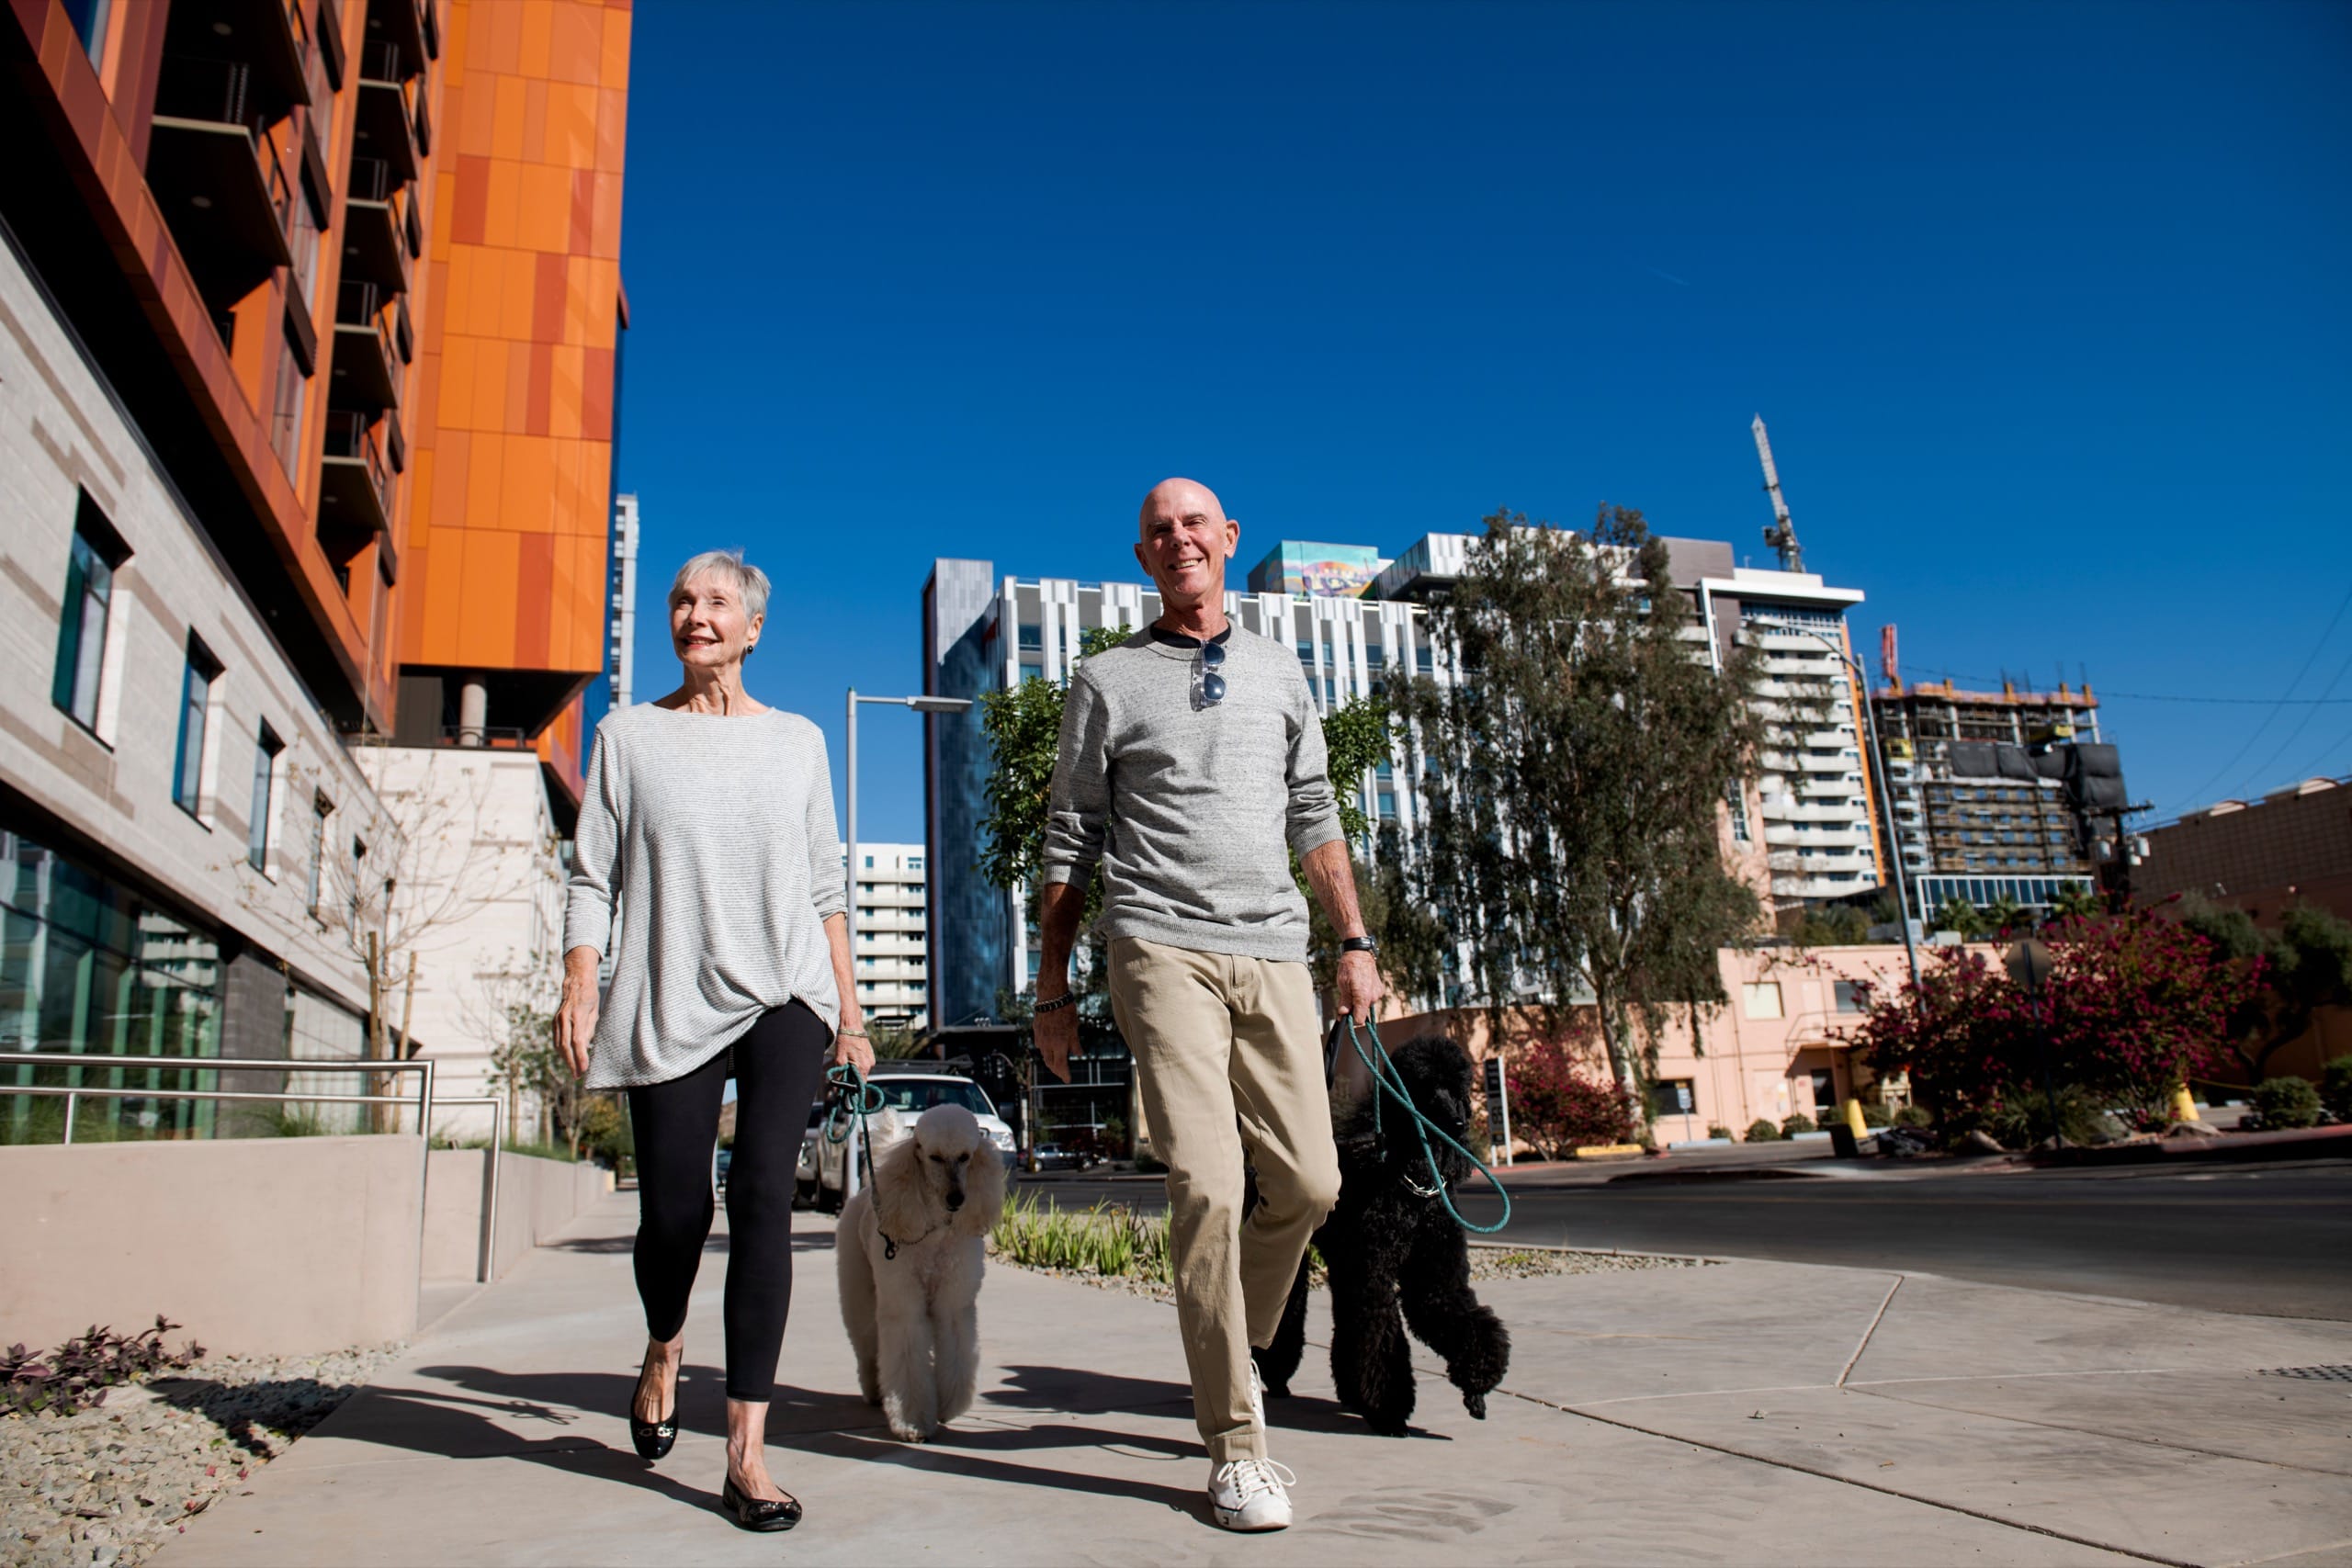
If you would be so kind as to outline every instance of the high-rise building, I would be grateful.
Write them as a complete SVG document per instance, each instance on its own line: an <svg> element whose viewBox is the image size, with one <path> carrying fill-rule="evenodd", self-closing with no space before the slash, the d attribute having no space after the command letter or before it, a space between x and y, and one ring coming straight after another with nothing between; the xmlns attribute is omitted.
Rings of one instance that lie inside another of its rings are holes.
<svg viewBox="0 0 2352 1568"><path fill-rule="evenodd" d="M1718 660L1743 632L1765 643L1768 679L1758 697L1774 739L1761 787L1727 805L1726 852L1770 904L1841 897L1879 885L1871 788L1861 759L1857 694L1842 615L1863 596L1805 573L1741 569L1725 543L1669 538L1674 575L1699 611L1689 632L1694 649ZM1415 542L1363 582L1379 554L1365 547L1279 543L1250 577L1267 591L1227 593L1227 612L1242 628L1295 647L1319 713L1371 694L1396 671L1442 675L1423 622L1424 605L1463 572L1472 536L1434 533ZM977 870L991 760L978 712L925 716L933 1017L944 1029L996 1018L1001 997L1028 990L1035 976L1036 940L1023 894L993 888ZM1033 679L1065 680L1089 629L1148 625L1161 611L1151 584L998 577L989 562L937 559L922 597L927 694L972 697ZM1418 782L1400 753L1363 780L1360 805L1374 824L1393 827L1409 855L1420 818ZM1313 592L1290 592L1291 581L1312 582Z"/></svg>
<svg viewBox="0 0 2352 1568"><path fill-rule="evenodd" d="M1926 919L1950 901L1982 907L2004 898L2030 909L2047 910L2064 893L2093 887L2099 830L2089 813L2124 804L2114 749L2099 742L2098 703L2088 688L2036 694L2006 682L2001 693L1965 692L1948 682L1886 685L1872 693L1872 706L1885 760L1913 918Z"/></svg>
<svg viewBox="0 0 2352 1568"><path fill-rule="evenodd" d="M356 908L379 908L406 853L404 784L386 772L394 738L424 750L481 743L521 752L524 799L484 818L551 846L577 798L579 694L601 667L620 175L629 13L594 0L19 0L0 21L0 137L10 168L0 186L0 544L18 569L0 589L0 635L23 679L0 689L1 1045L231 1058L360 1055L369 1011L428 1046L429 990L373 996ZM254 1119L159 1095L85 1103L125 1133L226 1130ZM284 1075L252 1070L153 1087L271 1086ZM462 1029L455 1009L433 1029L446 1043Z"/></svg>
<svg viewBox="0 0 2352 1568"><path fill-rule="evenodd" d="M639 536L638 499L635 494L621 494L615 502L608 576L608 630L605 664L611 684L610 707L629 706L635 700L634 670L634 640L636 626L636 577Z"/></svg>
<svg viewBox="0 0 2352 1568"><path fill-rule="evenodd" d="M929 1017L926 909L926 852L923 845L861 842L856 847L859 863L848 879L854 895L851 902L853 968L859 1003L868 1020L889 1027L922 1029Z"/></svg>

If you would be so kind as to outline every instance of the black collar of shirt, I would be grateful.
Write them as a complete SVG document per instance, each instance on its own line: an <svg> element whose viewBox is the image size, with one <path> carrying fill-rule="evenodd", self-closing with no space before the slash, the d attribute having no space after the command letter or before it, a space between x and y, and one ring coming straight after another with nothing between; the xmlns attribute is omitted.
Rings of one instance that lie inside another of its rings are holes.
<svg viewBox="0 0 2352 1568"><path fill-rule="evenodd" d="M1204 646L1204 640L1167 631L1155 625L1148 628L1153 640L1163 645L1187 649L1196 649ZM1228 642L1234 628L1229 623L1226 629L1206 641L1222 645Z"/></svg>

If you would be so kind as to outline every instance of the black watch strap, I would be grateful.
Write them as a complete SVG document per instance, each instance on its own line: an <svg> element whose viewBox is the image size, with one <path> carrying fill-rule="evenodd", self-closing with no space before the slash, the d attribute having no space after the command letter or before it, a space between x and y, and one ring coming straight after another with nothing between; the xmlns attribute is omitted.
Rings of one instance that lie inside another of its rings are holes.
<svg viewBox="0 0 2352 1568"><path fill-rule="evenodd" d="M1374 939L1367 935L1344 939L1340 945L1341 953L1377 953L1378 944Z"/></svg>
<svg viewBox="0 0 2352 1568"><path fill-rule="evenodd" d="M1032 1012L1041 1014L1074 1006L1077 1000L1077 995L1074 990L1056 998L1035 1001Z"/></svg>

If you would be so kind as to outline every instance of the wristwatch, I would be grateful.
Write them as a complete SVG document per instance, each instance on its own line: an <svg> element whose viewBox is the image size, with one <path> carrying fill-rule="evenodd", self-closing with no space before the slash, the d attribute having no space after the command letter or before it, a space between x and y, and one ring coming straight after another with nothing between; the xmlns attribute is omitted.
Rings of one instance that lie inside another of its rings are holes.
<svg viewBox="0 0 2352 1568"><path fill-rule="evenodd" d="M1037 1000L1033 1006L1033 1012L1038 1014L1054 1011L1075 1005L1078 996L1074 990L1056 998Z"/></svg>
<svg viewBox="0 0 2352 1568"><path fill-rule="evenodd" d="M1340 945L1341 953L1377 953L1378 945L1375 940L1368 935L1344 939Z"/></svg>

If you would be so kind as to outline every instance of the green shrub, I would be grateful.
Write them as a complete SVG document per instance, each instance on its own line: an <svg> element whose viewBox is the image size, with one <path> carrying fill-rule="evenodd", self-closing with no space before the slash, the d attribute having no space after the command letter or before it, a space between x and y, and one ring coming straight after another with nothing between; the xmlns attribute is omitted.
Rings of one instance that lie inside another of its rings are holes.
<svg viewBox="0 0 2352 1568"><path fill-rule="evenodd" d="M1916 1104L1906 1104L1894 1111L1892 1120L1894 1126L1916 1128L1927 1128L1933 1124L1933 1116L1925 1107Z"/></svg>
<svg viewBox="0 0 2352 1568"><path fill-rule="evenodd" d="M2252 1100L2266 1129L2301 1128L2316 1125L2322 1107L2321 1093L2307 1080L2297 1077L2266 1078L2253 1092Z"/></svg>
<svg viewBox="0 0 2352 1568"><path fill-rule="evenodd" d="M1165 1162L1148 1150L1137 1152L1133 1164L1137 1174L1164 1174L1168 1168Z"/></svg>
<svg viewBox="0 0 2352 1568"><path fill-rule="evenodd" d="M1707 1129L1707 1136L1711 1139L1718 1139L1725 1141L1736 1141L1735 1135L1727 1127L1711 1123Z"/></svg>
<svg viewBox="0 0 2352 1568"><path fill-rule="evenodd" d="M1983 1128L2007 1149L2029 1149L2047 1140L2051 1131L2044 1096L2038 1090L2015 1093L1983 1118ZM2083 1088L2068 1085L2056 1090L2058 1126L2067 1144L2085 1145L2112 1141L2116 1129L2096 1100Z"/></svg>
<svg viewBox="0 0 2352 1568"><path fill-rule="evenodd" d="M1744 1134L1744 1141L1750 1143L1779 1141L1783 1135L1781 1127L1768 1120L1760 1118L1751 1123Z"/></svg>
<svg viewBox="0 0 2352 1568"><path fill-rule="evenodd" d="M1799 1134L1817 1132L1819 1128L1811 1117L1801 1111L1783 1119L1781 1124L1781 1132L1785 1136L1792 1137Z"/></svg>
<svg viewBox="0 0 2352 1568"><path fill-rule="evenodd" d="M1893 1120L1883 1104L1872 1101L1865 1101L1862 1107L1862 1116L1865 1126L1871 1128L1883 1128L1892 1124Z"/></svg>
<svg viewBox="0 0 2352 1568"><path fill-rule="evenodd" d="M2328 1110L2340 1119L2352 1119L2352 1054L2332 1059L2324 1067L2320 1092L2323 1102Z"/></svg>
<svg viewBox="0 0 2352 1568"><path fill-rule="evenodd" d="M1024 1266L1166 1281L1170 1278L1170 1259L1167 1215L1141 1216L1125 1208L1100 1204L1085 1212L1065 1211L1044 1202L1033 1190L1023 1190L1008 1201L990 1235L990 1245L1009 1261Z"/></svg>

